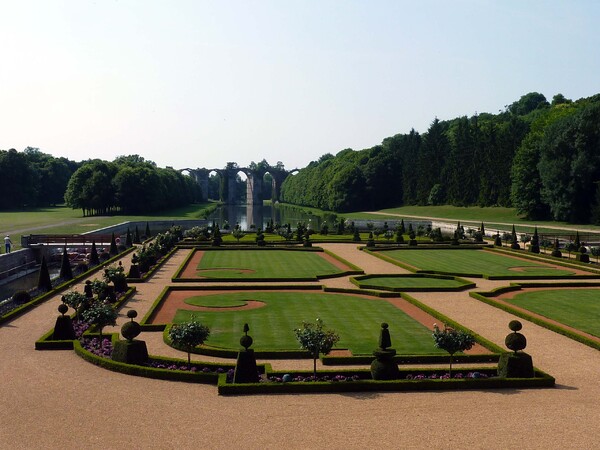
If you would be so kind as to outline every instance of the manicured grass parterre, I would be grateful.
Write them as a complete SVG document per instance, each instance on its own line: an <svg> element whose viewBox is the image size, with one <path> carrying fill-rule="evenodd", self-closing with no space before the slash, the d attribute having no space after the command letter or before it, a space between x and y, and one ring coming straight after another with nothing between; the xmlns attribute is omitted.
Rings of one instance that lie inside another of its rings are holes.
<svg viewBox="0 0 600 450"><path fill-rule="evenodd" d="M507 302L528 310L595 336L600 337L600 289L548 289L531 291L518 292L514 297L506 299Z"/></svg>
<svg viewBox="0 0 600 450"><path fill-rule="evenodd" d="M455 277L430 275L421 274L407 275L402 274L400 275L367 275L355 277L350 281L364 289L376 289L394 291L398 292L403 291L452 291L466 289L471 287L475 287L475 284Z"/></svg>
<svg viewBox="0 0 600 450"><path fill-rule="evenodd" d="M299 345L294 336L293 330L301 325L303 321L311 322L320 317L327 327L336 330L341 338L336 348L348 348L355 354L370 354L378 345L380 323L389 322L393 347L401 354L444 354L443 350L435 349L431 335L431 331L385 300L347 294L312 292L266 292L256 291L206 296L214 305L219 302L246 301L251 300L265 302L265 307L243 310L219 311L177 310L173 323L188 321L193 315L204 324L210 327L211 335L207 342L208 345L235 349L239 349L239 340L245 323L249 324L254 341L253 348L257 350L284 350L299 349Z"/></svg>
<svg viewBox="0 0 600 450"><path fill-rule="evenodd" d="M279 278L292 279L315 279L319 276L324 276L344 273L341 269L321 256L325 253L310 251L269 250L215 250L217 251L205 251L197 267L196 277L201 278L242 279L275 279Z"/></svg>
<svg viewBox="0 0 600 450"><path fill-rule="evenodd" d="M478 275L490 278L494 277L519 278L542 277L556 277L575 276L574 272L567 269L558 269L542 263L521 259L517 259L484 250L460 249L447 249L443 250L392 250L377 252L399 262L410 266L417 270L462 275Z"/></svg>

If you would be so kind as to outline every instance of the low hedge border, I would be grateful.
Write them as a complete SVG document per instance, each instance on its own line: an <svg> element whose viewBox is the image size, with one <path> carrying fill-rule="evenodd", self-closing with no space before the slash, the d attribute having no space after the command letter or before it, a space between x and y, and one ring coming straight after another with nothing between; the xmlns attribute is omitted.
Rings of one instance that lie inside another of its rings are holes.
<svg viewBox="0 0 600 450"><path fill-rule="evenodd" d="M476 283L470 282L459 277L446 275L434 275L422 273L418 273L414 274L372 274L354 277L350 278L350 282L362 289L369 289L382 290L394 292L456 292L474 288L476 287ZM463 284L455 287L407 287L388 287L384 286L370 285L367 283L361 283L362 281L371 279L372 278L426 278L454 280Z"/></svg>
<svg viewBox="0 0 600 450"><path fill-rule="evenodd" d="M35 350L69 350L73 349L73 340L55 340L51 339L54 333L54 327L53 327L35 342ZM118 310L133 296L136 291L136 287L130 287L122 297L113 306ZM83 334L86 336L96 333L94 329L90 328ZM71 316L72 320L75 316L74 312Z"/></svg>
<svg viewBox="0 0 600 450"><path fill-rule="evenodd" d="M196 383L213 384L217 382L219 374L215 373L206 373L199 371L194 372L188 371L164 369L128 364L115 361L111 359L100 357L84 349L79 341L74 341L74 352L85 360L103 368L128 375L132 375L155 379ZM235 364L218 364L198 362L194 362L190 365L199 368L212 366L230 369L235 368ZM155 356L150 356L150 359L167 363L175 363L181 365L188 365L186 360L167 358ZM113 334L111 338L114 343L117 339L116 334ZM259 365L263 371L266 370L265 365Z"/></svg>
<svg viewBox="0 0 600 450"><path fill-rule="evenodd" d="M148 272L144 273L140 278L133 278L127 277L127 282L134 283L139 283L144 282L151 278L179 248L175 247L172 249L159 259L156 264L151 267Z"/></svg>
<svg viewBox="0 0 600 450"><path fill-rule="evenodd" d="M448 363L449 359L449 355L397 355L392 359L398 364L410 365L415 364L437 364ZM370 365L376 357L368 355L356 356L333 356L327 355L321 357L322 364L326 366L343 365ZM484 354L486 355L455 354L453 357L453 363L497 363L501 354L496 353Z"/></svg>
<svg viewBox="0 0 600 450"><path fill-rule="evenodd" d="M499 389L550 388L555 386L555 378L535 368L535 378L505 378L451 379L417 380L397 380L383 381L364 379L353 381L306 382L266 383L227 383L225 374L219 375L217 387L219 395L279 394L297 394L376 391L419 391L442 390L476 390ZM427 369L412 369L409 373L444 373L444 371ZM468 370L489 373L490 368L474 368ZM348 374L370 374L369 370L348 372ZM289 372L269 372L268 375L282 375ZM292 372L296 374L303 374L310 376L312 372ZM406 369L400 371L409 372Z"/></svg>
<svg viewBox="0 0 600 450"><path fill-rule="evenodd" d="M479 243L481 244L471 243L462 243L458 245L454 245L447 243L423 243L419 242L417 246L411 246L407 244L386 245L373 247L368 247L368 250L378 252L376 251L397 250L413 250L417 249L426 250L458 250L479 249L493 247L493 244Z"/></svg>
<svg viewBox="0 0 600 450"><path fill-rule="evenodd" d="M475 299L531 322L581 343L595 349L600 350L600 343L583 335L539 317L533 315L504 303L500 303L492 298L508 291L508 290L503 291L497 288L497 290L486 292L470 292L469 295ZM567 283L554 284L549 286L549 283L542 286L532 283L526 285L514 286L517 288L512 290L520 290L521 286L526 287L548 287L556 286L565 287L572 286ZM574 287L581 287L580 283L571 285ZM592 286L598 286L597 282L589 285Z"/></svg>
<svg viewBox="0 0 600 450"><path fill-rule="evenodd" d="M131 247L90 269L55 287L51 290L34 298L29 302L22 305L16 308L4 315L0 317L0 325L9 322L13 320L54 296L62 292L75 284L115 262L135 249L134 247Z"/></svg>

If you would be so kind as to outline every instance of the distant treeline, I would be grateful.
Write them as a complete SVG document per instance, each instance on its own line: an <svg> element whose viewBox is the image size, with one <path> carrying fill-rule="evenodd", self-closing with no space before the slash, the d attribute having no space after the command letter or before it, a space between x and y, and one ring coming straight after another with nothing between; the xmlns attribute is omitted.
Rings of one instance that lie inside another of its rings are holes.
<svg viewBox="0 0 600 450"><path fill-rule="evenodd" d="M145 213L187 205L196 202L201 198L199 185L191 178L170 167L160 168L154 163L136 155L118 157L112 162L94 160L83 163L70 179L64 196L67 206L82 209L84 216L119 212L130 213Z"/></svg>
<svg viewBox="0 0 600 450"><path fill-rule="evenodd" d="M22 152L18 152L14 149L0 151L0 210L17 209L26 206L49 206L63 203L66 186L71 176L79 167L79 163L63 158L57 158L41 152L36 148L28 147Z"/></svg>
<svg viewBox="0 0 600 450"><path fill-rule="evenodd" d="M560 94L555 95L551 103L540 93L533 92L525 95L498 114L483 113L470 117L461 117L446 121L434 120L425 134L412 131L384 139L381 145L359 151L345 149L336 155L326 154L303 169L296 175L287 178L282 187L282 200L289 203L340 212L379 209L404 205L513 206L521 214L531 219L551 219L575 222L600 222L600 94L573 102Z"/></svg>
<svg viewBox="0 0 600 450"><path fill-rule="evenodd" d="M199 185L191 178L171 168L158 168L156 164L137 155L121 156L110 162L99 160L76 162L43 153L36 148L28 147L22 153L12 149L6 151L0 150L0 210L17 209L28 207L55 205L64 203L75 209L82 209L84 215L124 213L147 213L197 202L201 198Z"/></svg>

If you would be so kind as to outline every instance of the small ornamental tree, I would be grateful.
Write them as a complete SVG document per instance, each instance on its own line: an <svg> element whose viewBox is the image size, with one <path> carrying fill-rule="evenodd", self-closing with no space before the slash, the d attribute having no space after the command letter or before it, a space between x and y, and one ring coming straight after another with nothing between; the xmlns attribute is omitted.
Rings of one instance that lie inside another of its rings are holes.
<svg viewBox="0 0 600 450"><path fill-rule="evenodd" d="M562 257L562 253L559 248L560 248L559 240L560 239L556 238L554 244L553 250L551 254L552 256L561 258Z"/></svg>
<svg viewBox="0 0 600 450"><path fill-rule="evenodd" d="M52 289L52 284L45 256L42 259L38 280L38 288L42 291L47 292Z"/></svg>
<svg viewBox="0 0 600 450"><path fill-rule="evenodd" d="M141 243L141 240L138 226L136 225L134 232L134 243L139 244Z"/></svg>
<svg viewBox="0 0 600 450"><path fill-rule="evenodd" d="M64 280L71 280L73 277L73 275L66 247L66 244L63 250L63 251L61 262L60 277L60 278Z"/></svg>
<svg viewBox="0 0 600 450"><path fill-rule="evenodd" d="M239 244L240 239L244 237L245 235L245 234L239 225L236 225L231 234L236 239L238 244Z"/></svg>
<svg viewBox="0 0 600 450"><path fill-rule="evenodd" d="M195 316L192 315L191 320L188 322L173 324L169 330L169 337L175 346L183 348L188 353L188 367L191 367L191 352L193 348L205 342L210 334L210 329L195 319Z"/></svg>
<svg viewBox="0 0 600 450"><path fill-rule="evenodd" d="M102 345L103 338L102 333L104 327L109 325L114 326L116 325L116 320L118 315L116 310L110 305L102 303L96 303L82 313L83 320L90 324L98 327L100 338L99 336L100 345Z"/></svg>
<svg viewBox="0 0 600 450"><path fill-rule="evenodd" d="M133 241L131 233L129 227L127 228L126 239L126 246L129 248L133 246Z"/></svg>
<svg viewBox="0 0 600 450"><path fill-rule="evenodd" d="M530 252L538 254L540 253L540 244L537 226L536 226L534 230L533 238L531 240L530 248Z"/></svg>
<svg viewBox="0 0 600 450"><path fill-rule="evenodd" d="M520 249L520 245L518 244L518 240L514 224L512 228L511 239L511 249Z"/></svg>
<svg viewBox="0 0 600 450"><path fill-rule="evenodd" d="M151 237L151 233L148 221L146 224L145 233L146 239L149 239Z"/></svg>
<svg viewBox="0 0 600 450"><path fill-rule="evenodd" d="M467 332L451 328L444 325L443 330L440 330L436 324L434 324L434 330L432 335L434 339L435 346L448 352L450 356L450 363L449 374L451 375L453 356L456 352L460 352L471 349L475 343L475 339L474 336Z"/></svg>
<svg viewBox="0 0 600 450"><path fill-rule="evenodd" d="M92 241L92 245L90 255L90 264L93 265L98 265L100 261L99 260L99 255L96 246L95 241Z"/></svg>
<svg viewBox="0 0 600 450"><path fill-rule="evenodd" d="M399 230L402 235L406 233L406 229L405 226L404 221L405 220L401 219L401 224L400 222Z"/></svg>
<svg viewBox="0 0 600 450"><path fill-rule="evenodd" d="M117 255L118 254L118 250L116 242L116 240L114 232L111 235L111 239L110 248L109 252L111 256Z"/></svg>
<svg viewBox="0 0 600 450"><path fill-rule="evenodd" d="M91 298L86 295L86 294L75 291L70 291L62 296L61 299L64 304L74 309L75 311L77 320L79 320L79 316L81 311L85 309L91 302Z"/></svg>
<svg viewBox="0 0 600 450"><path fill-rule="evenodd" d="M339 341L340 337L332 330L324 329L322 320L318 318L314 323L303 322L302 327L294 330L294 334L302 349L308 351L313 359L313 378L316 382L317 373L316 368L316 362L319 357L319 354L327 355L332 349L335 344Z"/></svg>

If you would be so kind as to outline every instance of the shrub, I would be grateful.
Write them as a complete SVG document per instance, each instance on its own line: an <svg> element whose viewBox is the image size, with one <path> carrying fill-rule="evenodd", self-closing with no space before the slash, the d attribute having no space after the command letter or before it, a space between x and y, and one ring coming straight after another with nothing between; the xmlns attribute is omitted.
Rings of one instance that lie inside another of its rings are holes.
<svg viewBox="0 0 600 450"><path fill-rule="evenodd" d="M47 264L45 257L42 257L42 260L38 280L38 288L42 291L47 292L52 289L52 285Z"/></svg>
<svg viewBox="0 0 600 450"><path fill-rule="evenodd" d="M66 245L65 245L62 256L61 261L60 278L64 280L71 280L73 277L71 266L66 247Z"/></svg>
<svg viewBox="0 0 600 450"><path fill-rule="evenodd" d="M23 290L19 290L14 293L12 297L12 301L16 304L21 305L27 303L31 300L31 296L28 292Z"/></svg>

